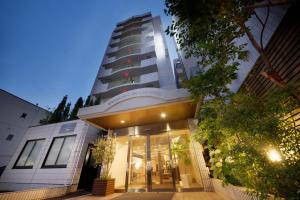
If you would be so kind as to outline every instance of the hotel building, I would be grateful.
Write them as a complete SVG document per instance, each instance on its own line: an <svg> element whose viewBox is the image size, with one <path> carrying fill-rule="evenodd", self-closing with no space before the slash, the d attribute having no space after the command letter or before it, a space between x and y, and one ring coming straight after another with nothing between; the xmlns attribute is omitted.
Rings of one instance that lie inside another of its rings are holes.
<svg viewBox="0 0 300 200"><path fill-rule="evenodd" d="M91 93L93 99L100 101L99 105L81 108L78 114L79 120L33 127L28 130L2 175L0 179L0 190L19 190L31 188L44 188L67 187L69 191L74 191L80 188L89 189L97 171L93 164L92 153L90 145L97 137L100 130L111 133L115 137L116 145L116 152L111 171L111 176L116 179L116 190L129 192L140 191L208 191L219 190L209 176L209 172L204 159L202 146L193 140L192 136L197 125L195 117L196 103L190 99L188 91L184 88L180 88L181 80L192 77L197 70L197 61L193 58L187 59L182 51L178 48L179 59L175 60L174 71L171 64L160 17L147 13L132 17L117 24L111 36L93 86ZM285 14L288 7L272 7L269 22L266 27L265 46L278 42L271 39L275 37L288 37L283 34L278 36L276 29L286 31L285 24L300 24ZM231 86L233 91L237 91L245 81L255 84L256 80L249 81L248 73L257 69L257 63L261 62L258 55L251 45L248 45L249 55L248 61L243 62L236 81ZM252 17L247 23L253 28L255 37L259 36L258 22ZM263 14L264 10L259 8L258 13ZM29 152L36 152L33 157ZM246 37L240 39L246 41Z"/></svg>
<svg viewBox="0 0 300 200"><path fill-rule="evenodd" d="M201 156L201 146L191 140L191 131L194 124L195 104L190 98L186 89L178 89L176 84L160 17L153 17L149 12L145 14L133 17L118 23L112 34L91 93L95 99L100 98L102 102L98 105L82 108L77 115L84 121L95 126L109 131L116 136L116 153L111 172L112 177L116 178L116 188L129 191L202 190L210 190L210 185L203 181L208 179L208 171ZM181 146L180 150L174 151Z"/></svg>

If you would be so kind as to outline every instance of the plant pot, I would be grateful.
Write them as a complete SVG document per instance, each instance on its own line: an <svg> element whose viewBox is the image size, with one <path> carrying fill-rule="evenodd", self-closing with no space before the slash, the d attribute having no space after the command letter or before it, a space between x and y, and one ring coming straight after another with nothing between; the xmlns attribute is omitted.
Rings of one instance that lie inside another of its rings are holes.
<svg viewBox="0 0 300 200"><path fill-rule="evenodd" d="M104 196L109 195L114 193L115 179L105 180L95 179L93 183L92 192L93 195L97 195Z"/></svg>
<svg viewBox="0 0 300 200"><path fill-rule="evenodd" d="M184 188L190 188L191 186L192 181L191 176L191 174L181 174L182 186Z"/></svg>

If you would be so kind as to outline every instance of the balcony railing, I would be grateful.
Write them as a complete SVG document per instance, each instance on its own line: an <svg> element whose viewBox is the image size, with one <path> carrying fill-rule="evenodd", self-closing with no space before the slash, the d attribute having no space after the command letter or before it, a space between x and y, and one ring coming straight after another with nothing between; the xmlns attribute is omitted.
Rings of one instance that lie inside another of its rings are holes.
<svg viewBox="0 0 300 200"><path fill-rule="evenodd" d="M136 43L141 43L141 37L138 35L134 35L136 36L132 36L122 39L124 40L121 40L118 46L119 48L123 48L122 47L130 45Z"/></svg>
<svg viewBox="0 0 300 200"><path fill-rule="evenodd" d="M140 63L137 62L137 63L128 64L122 65L115 67L112 68L112 73L116 71L118 71L122 69L128 68L132 68L135 67L140 66Z"/></svg>
<svg viewBox="0 0 300 200"><path fill-rule="evenodd" d="M116 80L108 83L108 89L119 86L123 85L139 83L140 79L140 76L134 76L136 77L121 78L123 79Z"/></svg>
<svg viewBox="0 0 300 200"><path fill-rule="evenodd" d="M141 48L129 48L127 49L128 48L124 49L118 52L114 55L109 57L109 58L114 57L117 59L121 57L122 57L133 54L139 54L141 52Z"/></svg>

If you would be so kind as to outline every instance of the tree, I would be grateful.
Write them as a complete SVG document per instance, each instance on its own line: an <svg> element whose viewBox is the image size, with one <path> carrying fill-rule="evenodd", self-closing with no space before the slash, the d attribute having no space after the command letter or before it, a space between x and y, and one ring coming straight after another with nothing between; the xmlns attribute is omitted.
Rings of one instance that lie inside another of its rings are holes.
<svg viewBox="0 0 300 200"><path fill-rule="evenodd" d="M55 123L60 122L63 120L63 115L65 107L67 100L67 95L65 95L62 100L54 111L50 117L49 121L47 122L51 123Z"/></svg>
<svg viewBox="0 0 300 200"><path fill-rule="evenodd" d="M102 180L106 180L110 179L109 174L113 160L114 160L115 152L115 140L112 135L113 134L108 134L107 137L103 136L99 137L94 143L94 145L92 149L92 155L94 159L97 166L101 166L101 172L99 169L97 173L97 178Z"/></svg>
<svg viewBox="0 0 300 200"><path fill-rule="evenodd" d="M89 95L85 101L84 107L90 106L89 105L91 100L91 96Z"/></svg>
<svg viewBox="0 0 300 200"><path fill-rule="evenodd" d="M64 110L63 115L63 121L67 120L69 117L69 115L71 103L68 103Z"/></svg>
<svg viewBox="0 0 300 200"><path fill-rule="evenodd" d="M93 98L91 95L89 95L86 100L84 106L84 107L93 106L94 105Z"/></svg>
<svg viewBox="0 0 300 200"><path fill-rule="evenodd" d="M83 100L81 96L76 102L73 109L72 109L69 119L72 120L78 119L77 114L79 110L79 109L83 107Z"/></svg>
<svg viewBox="0 0 300 200"><path fill-rule="evenodd" d="M172 22L172 25L165 31L172 36L174 35L181 49L186 53L187 57L193 56L199 59L199 63L203 69L199 74L186 84L194 97L215 96L228 91L226 85L236 78L236 72L241 60L247 60L247 53L244 48L247 43L239 44L235 40L245 35L249 38L251 43L260 55L267 69L261 74L281 88L288 88L288 86L279 75L272 65L264 50L262 39L268 17L264 21L255 13L256 3L258 7L263 7L262 1L250 0L228 0L224 1L216 0L166 0L166 5L165 14L175 16L176 20ZM260 45L255 39L249 27L244 24L250 17L254 14L262 25ZM270 4L264 4L267 9L267 17L269 14L269 7L283 2L284 1L277 2L268 1ZM292 96L300 101L299 96L292 91Z"/></svg>
<svg viewBox="0 0 300 200"><path fill-rule="evenodd" d="M210 151L211 163L214 177L222 179L226 183L243 186L253 191L259 196L264 199L270 194L288 199L297 199L300 186L300 131L295 125L294 118L290 116L297 106L297 100L290 97L290 91L280 91L278 92L269 94L267 98L263 98L249 94L236 94L225 97L220 97L207 101L202 107L200 114L200 123L194 138L201 143L207 142L207 147ZM271 151L277 151L281 156L281 160L271 162L268 156Z"/></svg>
<svg viewBox="0 0 300 200"><path fill-rule="evenodd" d="M95 105L99 105L101 101L101 100L100 96L98 96L95 101L94 104Z"/></svg>

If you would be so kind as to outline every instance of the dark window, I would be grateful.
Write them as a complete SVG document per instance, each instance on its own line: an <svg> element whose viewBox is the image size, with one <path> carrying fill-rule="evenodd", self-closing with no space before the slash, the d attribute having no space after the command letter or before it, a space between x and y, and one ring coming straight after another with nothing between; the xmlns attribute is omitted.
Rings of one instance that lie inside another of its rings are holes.
<svg viewBox="0 0 300 200"><path fill-rule="evenodd" d="M40 139L38 140L31 140L27 141L25 145L22 150L22 151L17 160L13 168L18 169L31 169L35 163L36 160L38 156L41 151L43 143L44 143L44 139Z"/></svg>
<svg viewBox="0 0 300 200"><path fill-rule="evenodd" d="M6 138L6 140L11 141L13 139L14 135L13 134L9 134Z"/></svg>
<svg viewBox="0 0 300 200"><path fill-rule="evenodd" d="M26 113L22 113L21 118L24 118L25 119L27 115Z"/></svg>
<svg viewBox="0 0 300 200"><path fill-rule="evenodd" d="M53 140L50 148L48 152L45 160L42 167L45 168L66 168L72 149L73 145L75 141L76 136L72 135L74 136L57 137Z"/></svg>

